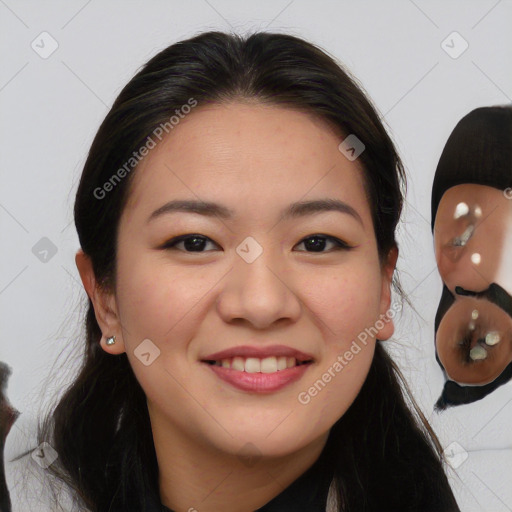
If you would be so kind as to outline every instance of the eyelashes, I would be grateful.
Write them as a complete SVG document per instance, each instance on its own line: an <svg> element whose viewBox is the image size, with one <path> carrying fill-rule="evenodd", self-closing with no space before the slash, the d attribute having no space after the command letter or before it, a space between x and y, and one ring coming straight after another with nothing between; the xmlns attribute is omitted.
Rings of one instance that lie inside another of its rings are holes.
<svg viewBox="0 0 512 512"><path fill-rule="evenodd" d="M185 234L171 239L165 242L159 249L176 250L182 250L177 248L178 244L183 243L185 247L192 250L185 250L186 253L197 252L202 253L211 251L205 251L201 250L206 243L210 242L215 245L218 245L208 237L197 234ZM322 248L323 242L321 241L328 241L335 245L333 251L342 250L352 250L354 247L335 237L327 235L317 234L312 234L302 239L297 245L303 244L307 241L315 240L314 244L309 244L314 248ZM301 252L326 253L331 251L298 251Z"/></svg>
<svg viewBox="0 0 512 512"><path fill-rule="evenodd" d="M188 234L172 238L164 243L160 248L163 249L175 249L178 244L187 242L191 241L195 241L195 247L198 247L197 241L204 243L208 241L214 242L207 237L201 235L193 234ZM184 251L187 252L205 252L203 251ZM201 244L198 245L201 247Z"/></svg>
<svg viewBox="0 0 512 512"><path fill-rule="evenodd" d="M307 240L311 240L313 239L318 240L318 239L322 240L326 240L330 241L335 244L335 250L350 250L355 247L349 245L345 242L335 237L329 236L328 235L314 234L315 235L310 235L301 240L300 244L304 243ZM316 250L312 252L317 252Z"/></svg>

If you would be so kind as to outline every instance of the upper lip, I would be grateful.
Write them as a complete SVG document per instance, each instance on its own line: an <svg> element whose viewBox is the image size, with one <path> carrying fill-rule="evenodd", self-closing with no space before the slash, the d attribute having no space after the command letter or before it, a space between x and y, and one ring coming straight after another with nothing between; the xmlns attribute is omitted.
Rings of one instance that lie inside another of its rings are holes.
<svg viewBox="0 0 512 512"><path fill-rule="evenodd" d="M200 359L203 361L216 361L224 359L230 359L236 357L240 357L244 358L251 357L263 359L269 357L293 357L301 362L306 361L313 360L313 356L288 346L282 345L274 345L265 347L243 346L234 347L210 354Z"/></svg>

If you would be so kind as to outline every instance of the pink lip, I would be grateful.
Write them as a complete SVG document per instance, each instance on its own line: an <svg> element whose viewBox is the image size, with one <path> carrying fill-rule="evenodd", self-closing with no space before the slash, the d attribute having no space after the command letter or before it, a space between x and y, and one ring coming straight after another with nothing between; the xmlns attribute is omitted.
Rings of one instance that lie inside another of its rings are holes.
<svg viewBox="0 0 512 512"><path fill-rule="evenodd" d="M261 393L267 393L279 390L301 378L312 364L305 364L272 373L249 373L219 366L212 365L208 365L211 370L220 378L240 390Z"/></svg>
<svg viewBox="0 0 512 512"><path fill-rule="evenodd" d="M273 346L263 347L239 346L217 352L201 358L201 361L219 361L223 359L230 359L236 357L243 357L241 358L253 357L261 359L274 356L275 357L293 357L300 362L313 360L313 356L284 345L271 345Z"/></svg>

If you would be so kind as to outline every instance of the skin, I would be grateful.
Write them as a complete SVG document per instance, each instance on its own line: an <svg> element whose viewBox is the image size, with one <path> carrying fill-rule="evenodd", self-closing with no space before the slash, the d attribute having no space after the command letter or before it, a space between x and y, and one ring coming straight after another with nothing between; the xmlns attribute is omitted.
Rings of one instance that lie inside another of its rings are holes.
<svg viewBox="0 0 512 512"><path fill-rule="evenodd" d="M477 298L458 298L448 310L441 321L436 336L436 346L439 358L450 378L456 382L468 385L483 385L494 381L512 361L512 319L502 309L485 299ZM467 332L472 332L470 350L478 344L486 350L487 356L483 359L469 360L463 355L470 351L459 344ZM499 333L500 341L496 344L490 346L477 340L484 338L490 332ZM474 322L475 330L469 330L470 323ZM478 313L477 318L473 320L472 313L476 311Z"/></svg>
<svg viewBox="0 0 512 512"><path fill-rule="evenodd" d="M437 211L434 229L434 241L437 265L442 279L453 294L457 285L475 292L483 291L493 282L503 287L508 293L512 295L512 265L510 265L510 256L512 252L512 200L506 197L502 190L489 186L473 184L463 184L449 188L442 197ZM477 205L481 211L481 217L475 218L472 213L454 220L454 213L459 203L465 203L471 211ZM460 236L471 223L475 226L474 232L464 246L453 245L454 238ZM474 254L478 255L476 260L472 259Z"/></svg>
<svg viewBox="0 0 512 512"><path fill-rule="evenodd" d="M297 395L306 390L347 350L358 334L378 320L390 308L392 276L399 252L394 248L381 268L372 220L359 162L351 162L337 149L344 136L314 116L281 107L237 102L226 105L197 106L139 165L119 227L116 286L110 293L97 288L90 260L79 250L76 260L85 288L92 299L103 336L100 346L112 355L126 352L137 378L146 394L160 473L161 502L176 512L191 510L239 512L256 510L277 495L315 462L325 444L330 428L346 411L360 391L374 355L375 338L370 339L336 377L305 406L298 402ZM201 359L208 354L240 345L265 346L281 343L313 355L314 361L301 379L278 391L262 394L241 391L222 381ZM176 198L218 202L237 212L231 220L180 212L164 214L148 222L151 213ZM279 212L293 201L332 198L346 202L360 215L361 223L349 214L332 211L279 221ZM173 249L160 248L167 240L186 233L209 237L201 252L186 252L183 242ZM303 242L315 233L338 238L355 248L335 251L335 244L327 240L322 252L315 252ZM133 353L142 340L149 338L160 349L160 356L149 366L143 365ZM235 250L248 235L255 239L264 252L249 264ZM248 465L238 456L244 446L257 455L255 463ZM394 333L391 319L375 336L384 341ZM107 347L105 337L115 334L118 342Z"/></svg>

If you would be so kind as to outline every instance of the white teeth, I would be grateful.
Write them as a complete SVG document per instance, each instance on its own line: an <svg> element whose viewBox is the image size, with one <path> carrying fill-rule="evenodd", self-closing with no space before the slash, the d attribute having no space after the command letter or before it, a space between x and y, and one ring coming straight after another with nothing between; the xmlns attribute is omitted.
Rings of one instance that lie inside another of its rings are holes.
<svg viewBox="0 0 512 512"><path fill-rule="evenodd" d="M239 357L235 357L231 359L223 359L219 361L215 361L214 365L233 369L239 371L244 371L248 373L273 373L297 366L300 363L293 357L280 356L280 357L271 356L262 359L251 357L245 358Z"/></svg>
<svg viewBox="0 0 512 512"><path fill-rule="evenodd" d="M272 373L277 371L278 370L277 361L276 357L272 356L261 360L261 372L264 373Z"/></svg>
<svg viewBox="0 0 512 512"><path fill-rule="evenodd" d="M255 358L247 358L245 362L245 371L248 373L256 373L261 371L261 364L259 359Z"/></svg>
<svg viewBox="0 0 512 512"><path fill-rule="evenodd" d="M231 368L235 370L242 371L246 370L245 369L244 359L240 357L235 357L232 362Z"/></svg>

